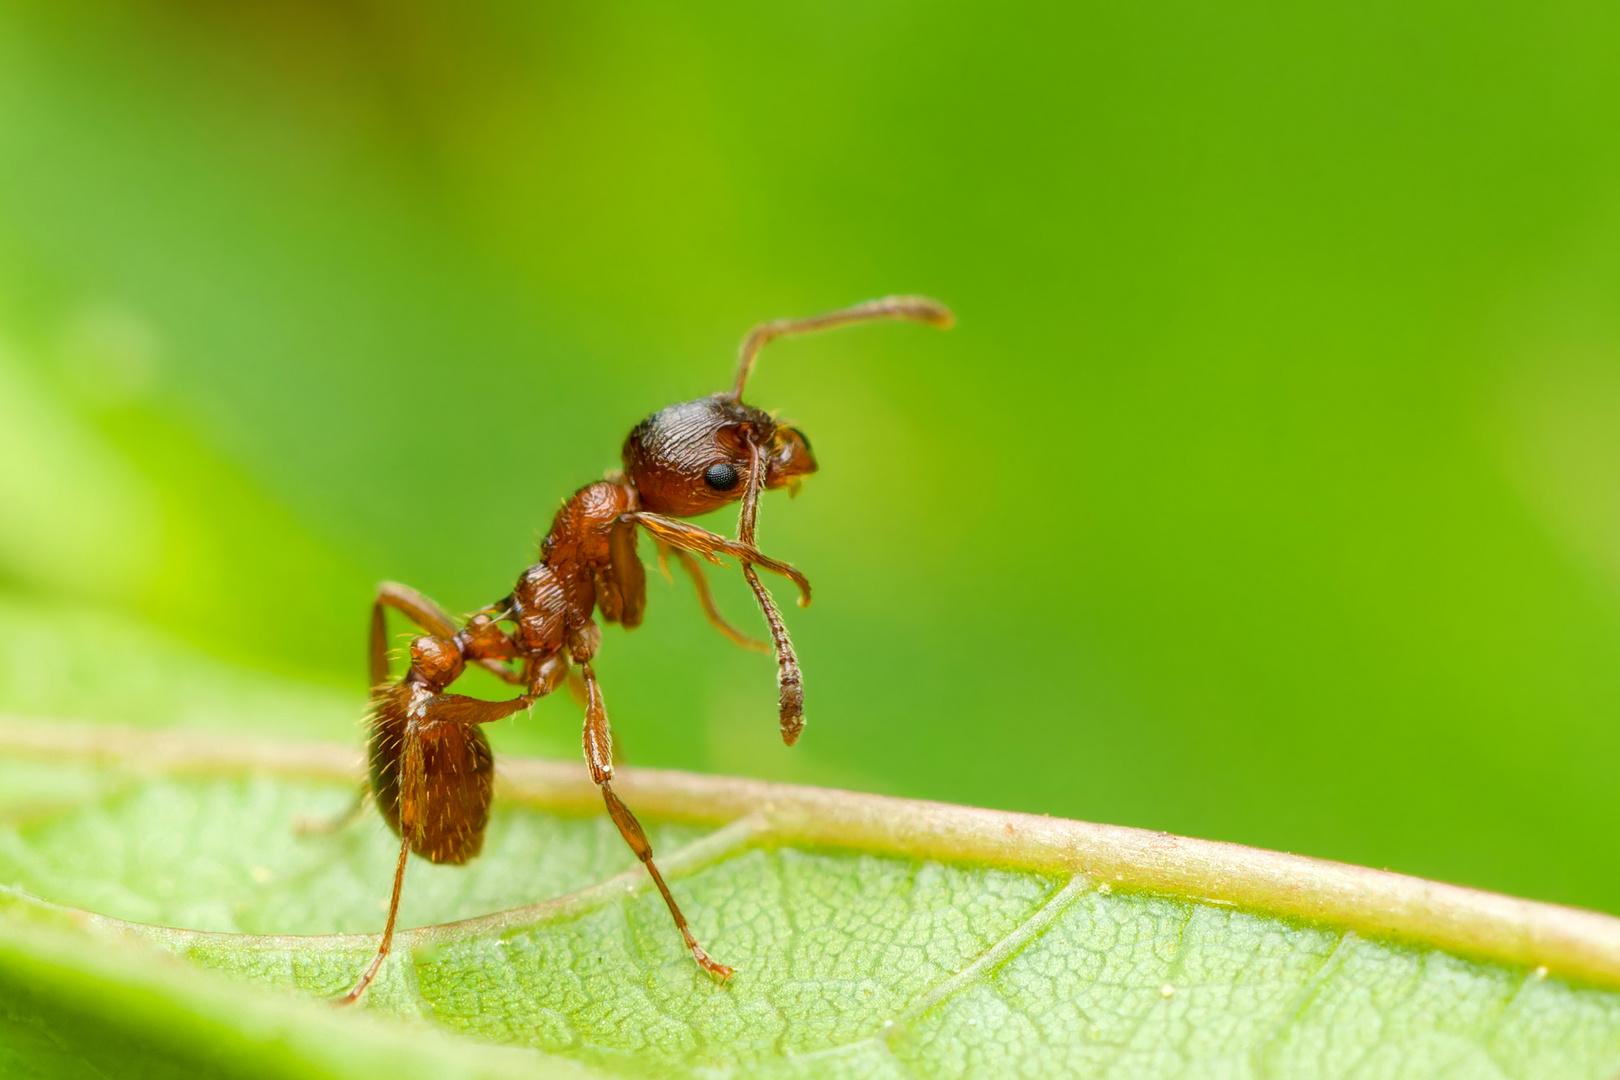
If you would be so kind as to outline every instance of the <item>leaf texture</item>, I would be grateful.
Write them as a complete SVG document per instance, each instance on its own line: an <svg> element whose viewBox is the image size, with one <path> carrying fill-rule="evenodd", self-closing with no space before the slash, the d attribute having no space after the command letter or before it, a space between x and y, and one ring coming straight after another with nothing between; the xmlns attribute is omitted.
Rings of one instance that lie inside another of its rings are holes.
<svg viewBox="0 0 1620 1080"><path fill-rule="evenodd" d="M713 985L692 966L658 898L609 823L570 788L543 799L513 762L483 856L464 869L411 863L401 924L411 927L360 1010L338 1013L315 1004L346 989L371 954L397 846L373 812L334 835L297 836L296 819L340 814L355 792L341 765L349 751L254 753L213 744L165 758L150 736L47 751L45 738L13 739L0 770L0 1047L5 1075L83 1076L118 1033L148 1075L184 1075L201 1061L221 1075L370 1075L388 1045L397 1075L505 1075L552 1075L578 1069L611 1076L956 1077L1612 1077L1620 1066L1620 996L1597 979L1566 980L1540 966L1485 961L1493 946L1445 949L1379 934L1380 922L1327 924L1193 894L1141 889L1124 874L1064 871L1033 846L1024 866L959 843L960 858L857 835L804 839L769 798L743 814L703 807L652 828L653 841L700 939L738 973L725 988ZM186 1038L165 1047L95 994L160 1003ZM893 836L927 806L888 799Z"/></svg>

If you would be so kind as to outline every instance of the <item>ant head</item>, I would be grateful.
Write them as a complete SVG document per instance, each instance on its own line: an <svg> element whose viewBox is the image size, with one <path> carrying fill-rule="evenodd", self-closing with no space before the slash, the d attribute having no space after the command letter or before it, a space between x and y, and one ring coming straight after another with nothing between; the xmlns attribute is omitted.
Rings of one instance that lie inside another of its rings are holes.
<svg viewBox="0 0 1620 1080"><path fill-rule="evenodd" d="M763 488L787 487L795 494L802 477L818 468L805 435L790 426L780 425L768 414L740 400L760 349L777 338L878 319L904 319L946 328L955 320L950 310L938 301L918 296L889 296L818 316L762 322L752 328L741 343L733 390L673 405L651 415L631 432L621 451L627 480L638 490L644 510L676 517L698 516L749 494L750 470L757 454L764 456ZM739 526L752 521L755 499L748 497Z"/></svg>
<svg viewBox="0 0 1620 1080"><path fill-rule="evenodd" d="M818 468L807 440L797 429L777 423L768 413L745 404L729 393L668 406L648 417L630 433L621 452L627 480L639 491L642 509L675 517L695 517L743 497L755 446L766 459L765 489L788 487L796 492L800 479Z"/></svg>

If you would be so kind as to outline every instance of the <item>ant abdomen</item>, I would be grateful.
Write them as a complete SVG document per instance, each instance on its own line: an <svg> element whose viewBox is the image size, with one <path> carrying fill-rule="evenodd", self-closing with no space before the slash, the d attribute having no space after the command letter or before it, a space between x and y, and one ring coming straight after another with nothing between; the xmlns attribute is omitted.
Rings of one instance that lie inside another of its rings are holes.
<svg viewBox="0 0 1620 1080"><path fill-rule="evenodd" d="M463 864L481 851L493 793L494 757L482 728L452 721L416 721L406 715L407 701L391 690L377 700L369 747L369 780L379 808L393 832L408 840L411 851L435 863Z"/></svg>

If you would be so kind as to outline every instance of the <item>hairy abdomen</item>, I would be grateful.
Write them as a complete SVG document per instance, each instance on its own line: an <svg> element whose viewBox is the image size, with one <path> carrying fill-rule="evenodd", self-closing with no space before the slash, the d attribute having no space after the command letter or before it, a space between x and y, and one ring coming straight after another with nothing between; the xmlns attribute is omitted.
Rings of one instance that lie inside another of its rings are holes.
<svg viewBox="0 0 1620 1080"><path fill-rule="evenodd" d="M487 739L480 728L457 723L415 723L423 754L423 780L417 793L402 799L404 733L409 723L399 686L377 697L369 742L369 781L380 811L395 833L401 835L402 820L412 823L411 850L432 862L459 864L479 854L488 820L493 788L493 756Z"/></svg>

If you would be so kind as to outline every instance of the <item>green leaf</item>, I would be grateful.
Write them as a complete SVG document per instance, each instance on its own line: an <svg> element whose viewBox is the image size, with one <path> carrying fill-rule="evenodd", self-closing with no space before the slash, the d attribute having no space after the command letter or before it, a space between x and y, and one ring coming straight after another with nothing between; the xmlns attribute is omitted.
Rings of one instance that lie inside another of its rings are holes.
<svg viewBox="0 0 1620 1080"><path fill-rule="evenodd" d="M701 976L575 764L504 760L501 797L483 856L463 869L411 861L402 916L406 931L362 1008L338 1012L318 1002L347 988L376 946L396 843L373 814L334 835L297 835L297 818L338 814L355 794L353 749L15 723L0 732L0 990L0 1075L565 1075L579 1068L620 1076L1351 1076L1608 1077L1620 1063L1620 930L1620 920L1315 860L1125 829L780 785L626 769L621 789L653 821L652 840L701 941L738 972L724 988Z"/></svg>

